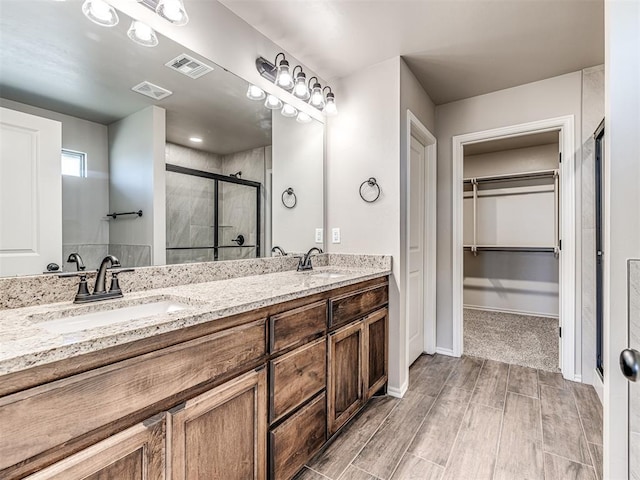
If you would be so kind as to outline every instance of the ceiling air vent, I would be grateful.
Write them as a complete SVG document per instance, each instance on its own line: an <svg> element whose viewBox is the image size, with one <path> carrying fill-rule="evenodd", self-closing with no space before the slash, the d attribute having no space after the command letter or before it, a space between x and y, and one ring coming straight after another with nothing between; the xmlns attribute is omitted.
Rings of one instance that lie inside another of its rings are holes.
<svg viewBox="0 0 640 480"><path fill-rule="evenodd" d="M196 79L212 71L214 68L201 62L186 54L182 54L165 64L166 66L175 70L191 78Z"/></svg>
<svg viewBox="0 0 640 480"><path fill-rule="evenodd" d="M158 0L138 0L138 2L155 12L158 4Z"/></svg>
<svg viewBox="0 0 640 480"><path fill-rule="evenodd" d="M145 81L135 86L131 89L136 92L152 98L156 100L160 100L172 95L172 92L166 89L151 83L147 81Z"/></svg>

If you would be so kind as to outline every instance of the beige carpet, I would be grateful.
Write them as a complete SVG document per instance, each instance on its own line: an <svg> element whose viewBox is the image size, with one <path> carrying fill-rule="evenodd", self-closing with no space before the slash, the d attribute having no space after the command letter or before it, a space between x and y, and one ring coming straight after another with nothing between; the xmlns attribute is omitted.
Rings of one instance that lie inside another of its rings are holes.
<svg viewBox="0 0 640 480"><path fill-rule="evenodd" d="M511 314L469 309L464 309L464 354L519 365L555 372L559 371L558 366L559 345L558 328L558 320L542 317Z"/></svg>

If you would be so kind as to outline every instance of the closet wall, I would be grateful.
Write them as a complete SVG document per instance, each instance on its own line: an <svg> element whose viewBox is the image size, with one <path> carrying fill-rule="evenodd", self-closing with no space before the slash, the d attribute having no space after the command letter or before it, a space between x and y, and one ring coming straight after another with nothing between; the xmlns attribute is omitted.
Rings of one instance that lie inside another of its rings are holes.
<svg viewBox="0 0 640 480"><path fill-rule="evenodd" d="M539 253L501 251L497 252L479 251L476 256L470 251L465 251L464 262L464 307L557 317L559 306L559 262L553 253L545 252ZM513 180L506 182L479 182L476 208L476 245L551 247L555 244L555 200L553 175L538 179ZM525 146L513 149L513 142L487 142L466 147L464 160L464 178L472 178L558 169L558 144L557 133L532 136L519 142ZM465 186L464 213L464 245L474 245L473 196L471 183Z"/></svg>

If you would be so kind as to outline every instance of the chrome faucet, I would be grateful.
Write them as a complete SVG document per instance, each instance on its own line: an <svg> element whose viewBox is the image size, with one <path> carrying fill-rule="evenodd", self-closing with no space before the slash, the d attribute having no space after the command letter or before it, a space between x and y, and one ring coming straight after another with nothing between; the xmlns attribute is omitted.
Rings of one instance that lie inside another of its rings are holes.
<svg viewBox="0 0 640 480"><path fill-rule="evenodd" d="M90 294L87 284L87 272L83 270L73 273L63 274L59 277L63 277L80 276L80 281L74 303L85 303L114 298L119 298L123 296L119 283L117 274L134 270L131 268L123 269L118 259L112 255L107 255L102 261L97 273L94 289ZM106 280L107 270L111 270L112 276L110 287L106 292ZM115 266L116 270L112 270Z"/></svg>
<svg viewBox="0 0 640 480"><path fill-rule="evenodd" d="M271 250L271 253L275 253L278 252L280 256L286 256L287 254L282 248L278 246L274 246Z"/></svg>
<svg viewBox="0 0 640 480"><path fill-rule="evenodd" d="M322 254L323 252L322 250L316 247L312 247L303 257L299 257L299 263L297 267L297 271L301 271L312 270L311 258L314 251L318 252L318 254Z"/></svg>

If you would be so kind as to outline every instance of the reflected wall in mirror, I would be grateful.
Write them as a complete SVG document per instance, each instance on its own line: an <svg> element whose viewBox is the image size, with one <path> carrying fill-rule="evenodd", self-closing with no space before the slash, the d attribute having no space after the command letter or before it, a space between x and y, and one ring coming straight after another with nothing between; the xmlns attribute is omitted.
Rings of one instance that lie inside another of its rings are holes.
<svg viewBox="0 0 640 480"><path fill-rule="evenodd" d="M316 121L301 124L246 97L249 83L160 34L158 47L148 48L132 42L126 35L131 20L121 13L119 25L111 28L98 27L83 16L79 2L31 2L3 0L0 21L0 146L0 276L41 273L51 261L73 271L77 265L65 262L72 251L80 253L88 269L95 269L107 252L117 256L125 267L271 256L271 247L277 244L287 251L302 252L315 245L315 231L324 225L323 202L324 125ZM287 210L281 201L282 192L291 186L299 199L295 208ZM61 129L58 147L39 143L43 137L54 136L55 124ZM112 217L107 214L140 211L144 213ZM42 214L56 204L61 214ZM61 189L45 189L42 185L61 185Z"/></svg>

